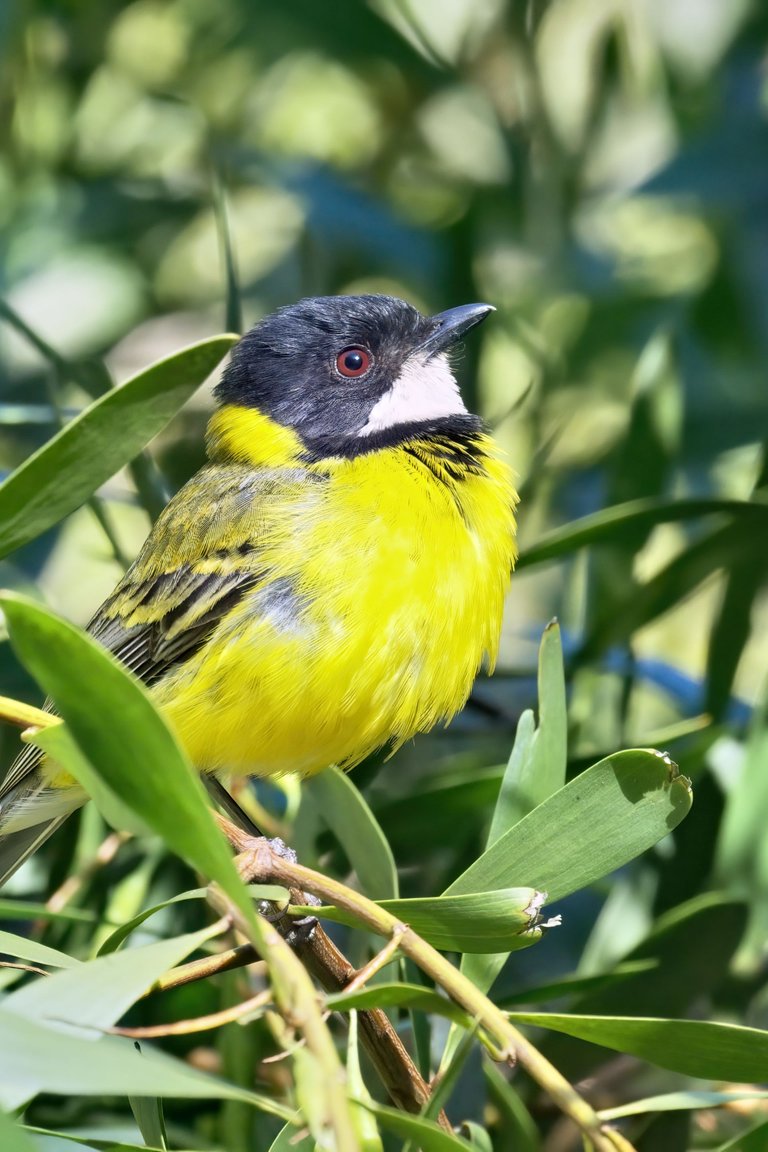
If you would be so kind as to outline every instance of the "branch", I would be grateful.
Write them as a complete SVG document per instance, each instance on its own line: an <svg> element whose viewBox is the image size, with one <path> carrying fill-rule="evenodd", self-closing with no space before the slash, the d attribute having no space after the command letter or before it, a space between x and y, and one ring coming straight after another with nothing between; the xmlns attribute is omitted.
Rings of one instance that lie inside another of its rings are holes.
<svg viewBox="0 0 768 1152"><path fill-rule="evenodd" d="M561 1074L511 1023L504 1012L495 1005L449 961L402 922L370 900L342 884L296 863L292 863L273 853L265 841L254 841L243 835L240 843L245 846L238 861L242 876L249 881L279 883L292 890L306 891L351 913L368 929L387 938L397 938L400 951L412 960L487 1032L506 1060L516 1059L554 1102L581 1130L598 1152L632 1152L631 1145L618 1133L606 1127L592 1107Z"/></svg>
<svg viewBox="0 0 768 1152"><path fill-rule="evenodd" d="M421 1113L431 1098L431 1092L385 1012L381 1008L358 1012L358 1022L363 1043L380 1078L393 1103L403 1110L416 1115ZM311 933L296 932L296 918L286 914L275 920L275 927L283 936L290 936L292 948L308 970L327 992L343 992L357 976L357 971L317 923ZM243 830L227 818L217 813L216 820L234 849L239 852L262 840ZM291 902L297 904L304 901L304 891L295 887L290 893ZM441 1109L437 1122L448 1132L452 1131L449 1120Z"/></svg>

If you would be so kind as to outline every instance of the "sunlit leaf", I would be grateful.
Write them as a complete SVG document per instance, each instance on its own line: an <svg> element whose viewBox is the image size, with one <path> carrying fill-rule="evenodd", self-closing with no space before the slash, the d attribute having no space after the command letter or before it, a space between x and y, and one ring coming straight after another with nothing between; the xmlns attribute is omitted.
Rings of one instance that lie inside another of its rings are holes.
<svg viewBox="0 0 768 1152"><path fill-rule="evenodd" d="M542 903L541 894L530 888L516 888L443 897L379 901L381 907L408 925L437 948L448 951L471 952L493 952L503 948L509 949L526 947L541 938L541 929L536 926ZM319 917L355 926L359 921L343 908L324 906L313 909L308 906L300 908L302 914L313 912Z"/></svg>
<svg viewBox="0 0 768 1152"><path fill-rule="evenodd" d="M494 844L445 890L447 895L458 895L473 891L486 891L515 883L528 884L548 893L550 903L599 879L657 843L683 819L692 804L689 784L667 757L653 750L626 750L602 760L540 804Z"/></svg>
<svg viewBox="0 0 768 1152"><path fill-rule="evenodd" d="M226 354L238 337L226 335L205 340L161 361L100 398L39 449L0 485L0 557L32 540L81 505L95 491L138 453L167 423Z"/></svg>
<svg viewBox="0 0 768 1152"><path fill-rule="evenodd" d="M5 592L0 598L14 648L26 667L56 704L83 753L116 795L167 841L173 849L211 879L216 879L249 919L253 908L237 875L227 847L214 822L203 787L142 685L86 634L24 597Z"/></svg>
<svg viewBox="0 0 768 1152"><path fill-rule="evenodd" d="M111 1026L162 975L199 947L211 937L211 927L197 932L97 958L60 971L45 978L40 977L5 997L3 1007L5 1011L39 1021L54 1020L78 1030Z"/></svg>
<svg viewBox="0 0 768 1152"><path fill-rule="evenodd" d="M27 937L23 937L7 931L0 931L0 952L15 958L57 968L69 968L78 966L80 962L72 956L43 944Z"/></svg>
<svg viewBox="0 0 768 1152"><path fill-rule="evenodd" d="M556 1031L637 1057L657 1066L692 1077L722 1081L750 1082L768 1080L768 1032L742 1026L707 1021L646 1018L528 1013L511 1013L510 1018L517 1023L534 1025Z"/></svg>
<svg viewBox="0 0 768 1152"><path fill-rule="evenodd" d="M86 1039L0 1009L0 1025L5 1041L0 1047L0 1100L5 1108L14 1109L39 1092L68 1096L130 1095L175 1097L194 1099L233 1099L245 1101L286 1121L293 1118L292 1112L275 1101L208 1076L147 1046L139 1054L130 1040L111 1036Z"/></svg>
<svg viewBox="0 0 768 1152"><path fill-rule="evenodd" d="M303 786L308 802L318 811L338 839L358 876L363 892L372 899L396 898L398 894L397 870L391 849L376 819L362 795L348 776L337 768L333 767L307 780Z"/></svg>
<svg viewBox="0 0 768 1152"><path fill-rule="evenodd" d="M435 1122L381 1105L372 1103L360 1105L369 1109L383 1127L402 1139L411 1141L424 1152L466 1152L473 1147L468 1142L438 1126Z"/></svg>

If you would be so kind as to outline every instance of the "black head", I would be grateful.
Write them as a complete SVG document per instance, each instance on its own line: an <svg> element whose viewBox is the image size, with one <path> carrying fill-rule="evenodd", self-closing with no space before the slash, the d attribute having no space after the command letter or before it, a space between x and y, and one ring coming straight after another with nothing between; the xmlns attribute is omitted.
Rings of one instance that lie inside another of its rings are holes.
<svg viewBox="0 0 768 1152"><path fill-rule="evenodd" d="M307 446L322 445L327 449L354 441L362 452L382 439L397 440L407 428L446 419L469 418L447 361L445 350L493 310L489 305L473 304L427 318L403 300L381 295L308 298L268 316L247 333L235 349L215 394L220 402L258 408L273 419L296 430Z"/></svg>

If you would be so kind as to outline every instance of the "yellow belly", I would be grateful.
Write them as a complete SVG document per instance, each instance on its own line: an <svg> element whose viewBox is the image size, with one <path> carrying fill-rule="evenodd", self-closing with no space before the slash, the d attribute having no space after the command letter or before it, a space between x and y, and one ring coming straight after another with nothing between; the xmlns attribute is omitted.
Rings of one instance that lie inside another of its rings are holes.
<svg viewBox="0 0 768 1152"><path fill-rule="evenodd" d="M491 456L485 468L449 485L437 480L426 464L406 451L394 450L323 464L329 474L303 516L294 506L287 521L267 524L263 537L269 543L259 558L269 576L231 612L196 659L162 681L153 691L197 767L206 770L265 775L290 771L313 773L332 763L351 766L382 745L396 745L454 715L463 706L480 665L495 660L505 592L514 558L514 495L507 467Z"/></svg>

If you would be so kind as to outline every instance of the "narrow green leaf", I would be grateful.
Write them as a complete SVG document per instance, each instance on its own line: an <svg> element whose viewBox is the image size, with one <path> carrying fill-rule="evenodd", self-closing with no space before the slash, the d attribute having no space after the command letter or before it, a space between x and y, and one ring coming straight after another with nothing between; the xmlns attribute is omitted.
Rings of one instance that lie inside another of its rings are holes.
<svg viewBox="0 0 768 1152"><path fill-rule="evenodd" d="M658 962L652 959L631 961L620 964L608 972L582 977L577 976L565 977L561 980L522 989L508 994L498 1001L498 1006L504 1008L520 1005L548 1002L568 996L578 996L593 992L600 992L622 984L631 977L641 974L653 974L658 968Z"/></svg>
<svg viewBox="0 0 768 1152"><path fill-rule="evenodd" d="M60 723L43 729L33 730L30 735L24 734L23 739L46 752L60 767L73 776L88 794L107 823L116 830L130 832L136 835L147 835L147 825L137 817L130 807L123 803L104 780L100 773L93 768L79 747L65 724Z"/></svg>
<svg viewBox="0 0 768 1152"><path fill-rule="evenodd" d="M768 1146L768 1121L763 1121L753 1127L714 1149L713 1152L764 1152Z"/></svg>
<svg viewBox="0 0 768 1152"><path fill-rule="evenodd" d="M359 1143L360 1152L383 1152L383 1145L380 1132L375 1118L365 1105L374 1103L365 1083L360 1062L360 1047L357 1011L350 1011L346 1066L347 1085L350 1098L356 1135Z"/></svg>
<svg viewBox="0 0 768 1152"><path fill-rule="evenodd" d="M759 523L744 517L739 517L694 542L680 552L660 571L621 600L617 600L600 614L578 653L579 660L585 662L594 658L609 645L627 637L642 626L657 618L695 590L702 582L716 571L744 563L754 563L759 542L754 538Z"/></svg>
<svg viewBox="0 0 768 1152"><path fill-rule="evenodd" d="M206 876L217 881L250 920L255 915L225 843L214 822L202 784L142 685L90 637L30 599L5 591L0 598L13 646L22 663L56 704L80 749L116 795L167 841L170 847Z"/></svg>
<svg viewBox="0 0 768 1152"><path fill-rule="evenodd" d="M765 835L765 814L768 803L768 773L764 770L768 753L768 699L764 699L752 718L741 772L736 785L729 790L719 832L716 853L716 874L722 885L750 903L750 921L747 935L740 950L739 963L742 971L757 972L763 963L766 934L768 930L768 899L766 885L768 881L768 846Z"/></svg>
<svg viewBox="0 0 768 1152"><path fill-rule="evenodd" d="M406 1140L410 1140L424 1152L469 1152L472 1148L471 1144L457 1136L447 1132L432 1121L375 1103L367 1104L361 1103L361 1107L367 1108L376 1118L383 1128Z"/></svg>
<svg viewBox="0 0 768 1152"><path fill-rule="evenodd" d="M0 1047L0 1103L7 1109L14 1109L41 1091L67 1096L141 1095L201 1099L230 1099L243 1100L286 1121L295 1121L295 1114L283 1105L266 1097L206 1075L149 1047L139 1054L130 1040L110 1036L86 1039L0 1009L0 1032L5 1040Z"/></svg>
<svg viewBox="0 0 768 1152"><path fill-rule="evenodd" d="M672 523L709 515L722 514L752 522L755 531L764 530L768 509L763 498L748 500L714 499L698 499L676 500L652 498L643 498L609 507L545 534L537 543L521 552L516 565L518 569L555 559L592 544L621 541L622 536L642 528L650 528L662 523Z"/></svg>
<svg viewBox="0 0 768 1152"><path fill-rule="evenodd" d="M542 637L539 659L538 673L539 723L533 744L529 776L520 778L519 786L526 803L526 813L565 785L567 758L567 711L565 678L560 626L554 619L546 628Z"/></svg>
<svg viewBox="0 0 768 1152"><path fill-rule="evenodd" d="M0 556L4 556L33 539L80 506L97 489L140 452L147 442L160 432L238 339L232 335L222 335L201 342L158 362L93 403L18 468L0 486Z"/></svg>
<svg viewBox="0 0 768 1152"><path fill-rule="evenodd" d="M152 906L144 910L118 928L103 941L98 951L98 955L104 955L116 951L133 931L156 913L174 904L194 899L206 899L207 889L201 888L184 892ZM252 899L270 901L287 906L289 894L286 889L276 885L249 885L247 890Z"/></svg>
<svg viewBox="0 0 768 1152"><path fill-rule="evenodd" d="M300 1135L301 1129L292 1124L286 1124L277 1135L270 1146L269 1152L313 1152L315 1145L314 1138L304 1129L304 1135Z"/></svg>
<svg viewBox="0 0 768 1152"><path fill-rule="evenodd" d="M526 947L540 939L542 931L537 925L543 901L541 893L529 888L511 888L490 892L470 893L447 897L379 901L378 905L405 923L435 947L445 951L474 952L489 952ZM308 906L297 909L303 914L313 913L319 917L354 926L360 922L345 909L325 905L313 909Z"/></svg>
<svg viewBox="0 0 768 1152"><path fill-rule="evenodd" d="M79 966L81 962L73 957L34 940L5 931L0 931L0 952L14 958L58 968L69 968Z"/></svg>
<svg viewBox="0 0 768 1152"><path fill-rule="evenodd" d="M494 1102L500 1111L505 1122L505 1128L513 1142L514 1152L540 1152L542 1144L539 1129L515 1087L508 1081L496 1064L492 1063L488 1056L483 1057L483 1072L488 1085L490 1099Z"/></svg>
<svg viewBox="0 0 768 1152"><path fill-rule="evenodd" d="M5 1011L40 1021L55 1020L74 1028L101 1029L112 1026L143 993L161 976L209 939L212 931L210 926L202 930L144 946L99 957L30 982L5 997L3 1007Z"/></svg>
<svg viewBox="0 0 768 1152"><path fill-rule="evenodd" d="M512 752L504 776L495 809L487 844L488 848L532 810L565 784L567 761L567 712L565 678L560 630L557 621L552 621L545 629L540 646L538 669L539 725L535 727L532 713L526 711L521 715ZM462 957L461 970L477 987L486 990L490 988L506 962L509 952L481 955L476 952ZM454 1029L447 1039L441 1069L450 1058L458 1040Z"/></svg>
<svg viewBox="0 0 768 1152"><path fill-rule="evenodd" d="M0 1146L4 1152L38 1152L36 1145L29 1137L24 1129L9 1116L0 1110Z"/></svg>
<svg viewBox="0 0 768 1152"><path fill-rule="evenodd" d="M495 843L445 890L447 896L498 889L510 884L526 884L548 893L549 903L590 884L638 856L660 840L679 823L691 808L690 784L664 754L651 750L626 750L598 762L537 807Z"/></svg>
<svg viewBox="0 0 768 1152"><path fill-rule="evenodd" d="M467 1028L472 1025L466 1013L451 1001L432 990L421 985L397 983L371 985L358 991L330 994L325 998L328 1008L335 1011L367 1010L373 1008L406 1008L447 1018Z"/></svg>
<svg viewBox="0 0 768 1152"><path fill-rule="evenodd" d="M536 725L533 710L527 709L521 713L518 721L513 746L501 783L487 839L488 848L524 815L521 800L521 781L530 778L536 732Z"/></svg>
<svg viewBox="0 0 768 1152"><path fill-rule="evenodd" d="M631 1103L599 1111L601 1118L607 1122L633 1115L667 1111L690 1111L728 1106L743 1100L768 1100L768 1091L759 1091L746 1088L742 1091L719 1092L701 1090L675 1092L631 1101Z"/></svg>
<svg viewBox="0 0 768 1152"><path fill-rule="evenodd" d="M423 1107L421 1115L429 1119L434 1120L439 1116L440 1110L446 1107L473 1048L477 1033L477 1026L473 1023L472 1027L464 1031L449 1060L443 1063L439 1077L433 1084L429 1099Z"/></svg>
<svg viewBox="0 0 768 1152"><path fill-rule="evenodd" d="M719 1081L756 1082L768 1080L768 1032L742 1026L714 1022L649 1018L523 1013L510 1013L510 1019L517 1023L533 1025L559 1032L642 1059L650 1063L687 1076Z"/></svg>
<svg viewBox="0 0 768 1152"><path fill-rule="evenodd" d="M39 920L66 923L93 923L97 918L93 912L83 909L66 908L56 911L50 909L44 904L36 902L7 899L0 899L0 920L7 921L16 921Z"/></svg>
<svg viewBox="0 0 768 1152"><path fill-rule="evenodd" d="M147 1146L153 1148L164 1150L167 1149L167 1140L162 1105L162 1101L157 1098L136 1096L129 1096L129 1104L136 1123Z"/></svg>
<svg viewBox="0 0 768 1152"><path fill-rule="evenodd" d="M225 325L228 331L241 332L243 328L241 293L232 241L226 193L223 181L218 170L214 170L212 182L212 198L219 245L225 277L226 292Z"/></svg>
<svg viewBox="0 0 768 1152"><path fill-rule="evenodd" d="M308 801L320 814L341 844L357 875L364 893L371 899L396 898L398 894L397 870L391 849L376 819L362 795L346 774L333 767L305 781L302 787Z"/></svg>
<svg viewBox="0 0 768 1152"><path fill-rule="evenodd" d="M40 1128L30 1125L25 1125L24 1130L33 1134L65 1141L72 1144L74 1148L80 1148L95 1149L99 1152L162 1152L164 1150L148 1146L144 1143L140 1144L118 1141L113 1138L103 1138L95 1134L99 1129L79 1128L74 1132L55 1130ZM200 1148L193 1152L203 1152Z"/></svg>

